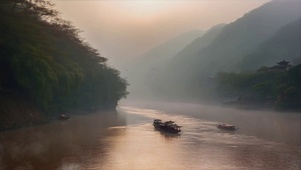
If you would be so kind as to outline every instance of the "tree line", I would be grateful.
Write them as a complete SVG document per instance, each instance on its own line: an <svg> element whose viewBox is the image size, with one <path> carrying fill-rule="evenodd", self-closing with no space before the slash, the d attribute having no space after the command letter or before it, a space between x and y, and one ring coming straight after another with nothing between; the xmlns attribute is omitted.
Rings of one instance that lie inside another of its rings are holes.
<svg viewBox="0 0 301 170"><path fill-rule="evenodd" d="M107 108L112 108L116 106L118 101L127 95L126 87L128 85L125 79L121 78L119 71L107 65L107 59L101 56L98 50L93 48L78 35L80 31L73 26L69 22L59 18L59 12L54 8L54 4L47 0L2 0L0 4L0 92L12 91L21 93L34 103L41 109L49 114L65 111L72 109L85 109L90 107Z"/></svg>
<svg viewBox="0 0 301 170"><path fill-rule="evenodd" d="M217 90L220 95L224 97L234 96L238 97L237 104L254 104L260 106L266 105L270 107L274 107L278 109L301 109L301 64L298 65L294 66L287 70L283 70L271 69L267 67L263 67L257 70L258 71L236 73L222 72L218 73L216 78L217 84Z"/></svg>

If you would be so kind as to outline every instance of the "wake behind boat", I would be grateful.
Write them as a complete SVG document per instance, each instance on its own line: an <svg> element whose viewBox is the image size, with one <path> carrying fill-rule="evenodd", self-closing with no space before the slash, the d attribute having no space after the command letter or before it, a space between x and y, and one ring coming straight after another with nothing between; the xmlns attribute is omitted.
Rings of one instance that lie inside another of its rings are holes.
<svg viewBox="0 0 301 170"><path fill-rule="evenodd" d="M181 126L178 126L177 123L176 125L174 121L169 121L161 122L163 121L159 119L155 119L153 123L153 125L156 129L164 132L173 133L177 133L181 132Z"/></svg>

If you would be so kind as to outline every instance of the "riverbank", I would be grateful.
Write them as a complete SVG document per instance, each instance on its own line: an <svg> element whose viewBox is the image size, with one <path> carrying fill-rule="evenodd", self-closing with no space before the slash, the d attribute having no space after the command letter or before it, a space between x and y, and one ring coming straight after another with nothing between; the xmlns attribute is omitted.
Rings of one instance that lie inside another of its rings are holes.
<svg viewBox="0 0 301 170"><path fill-rule="evenodd" d="M19 94L0 93L0 131L13 129L30 126L42 124L49 122L49 121L44 113L38 109L35 105L23 96Z"/></svg>
<svg viewBox="0 0 301 170"><path fill-rule="evenodd" d="M48 123L54 120L58 119L59 114L48 115L37 107L32 100L30 100L25 96L20 93L13 91L0 91L0 131L10 130L25 127L35 126ZM109 111L116 110L116 104L108 104L107 106L97 107L92 107L86 110L82 109L70 110L63 114L74 116L75 115L84 115L94 113L98 111Z"/></svg>

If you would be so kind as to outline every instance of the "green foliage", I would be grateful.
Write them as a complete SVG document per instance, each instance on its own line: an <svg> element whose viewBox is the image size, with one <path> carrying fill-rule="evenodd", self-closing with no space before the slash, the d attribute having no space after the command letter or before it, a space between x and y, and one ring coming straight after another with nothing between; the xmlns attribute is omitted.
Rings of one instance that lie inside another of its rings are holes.
<svg viewBox="0 0 301 170"><path fill-rule="evenodd" d="M25 94L42 109L49 113L53 113L73 109L86 109L90 107L113 108L121 98L126 97L127 93L126 90L127 82L121 78L118 71L106 65L106 58L100 56L98 51L82 40L79 36L79 31L68 22L57 17L57 11L53 8L53 4L46 0L37 1L21 0L14 0L12 1L5 1L0 3L0 19L1 23L0 32L0 65L6 65L5 72L0 74L0 89L6 89L13 88ZM4 82L11 82L8 88Z"/></svg>
<svg viewBox="0 0 301 170"><path fill-rule="evenodd" d="M266 102L266 100L272 100L274 106L280 109L290 109L301 108L301 65L298 65L287 71L268 71L268 69L263 67L255 72L241 73L229 73L221 72L217 74L217 82L218 84L217 89L220 94L224 96L233 96L250 97L254 98L258 101Z"/></svg>

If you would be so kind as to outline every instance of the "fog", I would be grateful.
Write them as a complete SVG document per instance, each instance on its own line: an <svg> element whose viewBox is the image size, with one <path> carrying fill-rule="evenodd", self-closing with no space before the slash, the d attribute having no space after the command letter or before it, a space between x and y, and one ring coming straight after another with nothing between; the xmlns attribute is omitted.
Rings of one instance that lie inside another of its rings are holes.
<svg viewBox="0 0 301 170"><path fill-rule="evenodd" d="M71 170L90 169L155 169L159 168L166 169L222 169L226 167L230 169L297 169L301 167L300 156L301 132L300 115L293 113L278 113L271 111L242 110L217 106L187 103L165 102L136 102L123 101L122 106L117 108L117 112L102 112L85 115L72 116L68 121L53 121L48 124L20 129L12 130L0 133L0 169L28 170L41 169ZM172 120L183 126L180 134L169 134L161 133L153 128L152 122L156 117L165 120ZM221 122L233 123L240 129L235 132L219 130L216 125Z"/></svg>
<svg viewBox="0 0 301 170"><path fill-rule="evenodd" d="M206 104L201 104L194 102L187 103L181 102L158 102L150 101L146 102L145 101L134 101L123 101L122 104L135 107L155 110L159 110L163 113L167 113L173 115L186 115L184 116L215 122L225 122L236 125L239 129L239 133L245 134L272 141L287 143L294 145L301 145L301 123L300 125L301 118L300 114L292 112L276 112L272 110L266 109L245 109L237 107L221 106Z"/></svg>
<svg viewBox="0 0 301 170"><path fill-rule="evenodd" d="M216 89L216 73L220 71L243 71L244 58L252 55L263 43L267 43L287 25L301 18L301 6L291 4L273 3L269 5L263 5L271 0L177 0L173 1L157 0L149 1L127 0L123 1L95 0L55 0L56 8L61 12L60 17L69 21L82 32L80 34L83 39L100 52L103 57L108 58L108 65L119 70L121 76L128 81L130 94L119 102L115 111L104 111L83 115L72 115L69 120L52 120L47 124L0 132L0 169L30 170L35 169L52 169L63 170L76 169L226 169L299 169L301 165L301 117L300 113L284 111L278 112L271 107L257 107L253 104L239 105L221 104L224 98L214 93ZM155 129L152 124L154 119L174 120L183 130L177 135L163 133ZM219 123L229 123L238 127L238 131L224 131L216 127ZM293 51L290 57L284 51L280 56L287 56L294 60L300 59L299 52ZM274 63L273 59L267 58L265 63ZM247 63L252 70L253 64ZM255 61L262 64L260 59Z"/></svg>
<svg viewBox="0 0 301 170"><path fill-rule="evenodd" d="M201 98L205 99L216 100L216 94L211 93L215 88L214 79L218 71L236 71L255 70L262 66L270 66L274 63L284 58L290 61L300 61L299 52L295 49L276 52L277 56L273 55L265 57L264 62L258 62L260 57L249 57L256 55L257 50L263 45L265 41L272 38L281 29L288 24L295 21L301 17L299 4L294 0L289 1L249 0L205 1L143 1L128 0L124 1L55 1L57 9L61 12L61 17L72 22L78 29L82 31L81 36L95 48L99 50L102 56L108 58L108 64L121 72L121 76L129 82L128 90L130 94L127 99L135 98L159 100L197 100Z"/></svg>
<svg viewBox="0 0 301 170"><path fill-rule="evenodd" d="M268 1L269 0L249 0L205 1L137 1L133 0L119 1L55 1L56 7L61 13L61 17L72 22L78 28L83 31L82 36L94 47L98 49L104 57L108 58L110 63L117 68L129 59L138 57L154 47L186 32L197 30L206 30L215 25L222 23L229 23L234 21L246 13Z"/></svg>
<svg viewBox="0 0 301 170"><path fill-rule="evenodd" d="M0 133L0 169L32 170L37 169L57 169L61 170L74 169L80 169L78 166L79 163L69 163L70 160L79 159L85 159L80 157L83 152L91 151L91 155L96 152L91 150L91 146L99 145L98 140L106 135L107 128L114 126L124 126L126 122L124 117L119 115L114 111L111 112L102 112L102 114L96 113L89 115L85 115L73 116L71 121L54 121L48 124L7 131ZM72 153L73 157L67 157ZM90 155L85 155L89 157Z"/></svg>
<svg viewBox="0 0 301 170"><path fill-rule="evenodd" d="M173 61L176 55L187 46L192 43L214 27L221 24L228 24L234 22L249 12L267 2L268 0L247 1L243 0L213 1L141 1L129 0L127 1L55 1L57 9L61 12L61 17L72 22L78 29L82 30L81 36L95 48L99 50L101 55L109 59L108 64L118 69L129 84L128 89L130 93L127 99L135 99L139 98L157 100L168 100L177 98L180 96L184 99L192 98L196 99L200 92L196 92L196 96L187 93L182 87L186 85L184 80L180 80L177 76L184 77L188 77L171 68L177 60ZM194 49L199 49L208 45L208 42L212 42L215 36L208 36ZM187 70L184 67L182 71Z"/></svg>

